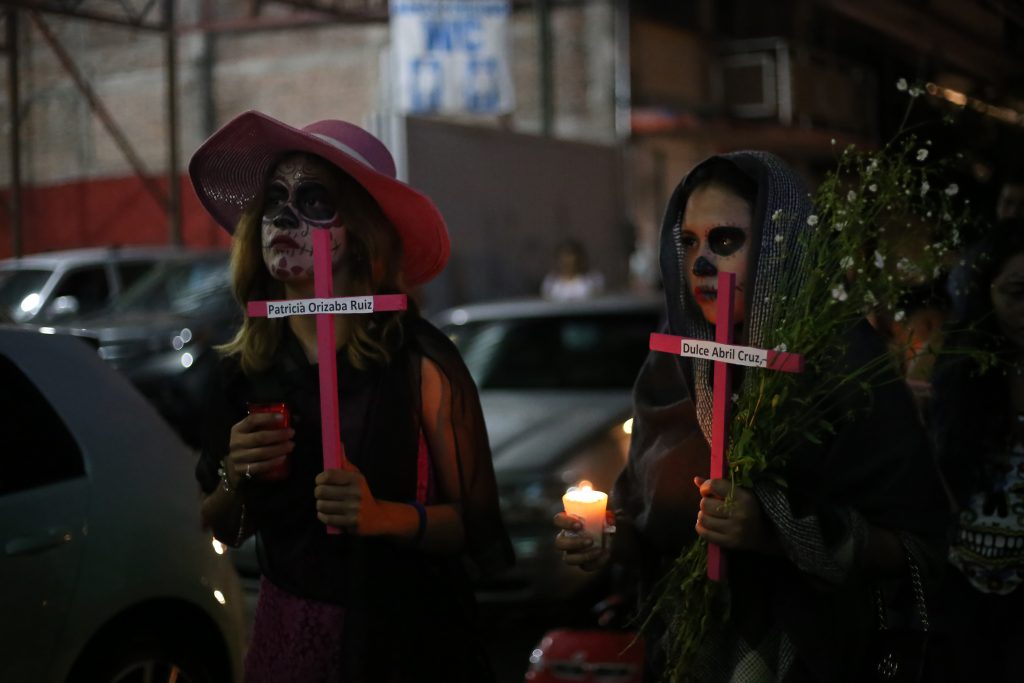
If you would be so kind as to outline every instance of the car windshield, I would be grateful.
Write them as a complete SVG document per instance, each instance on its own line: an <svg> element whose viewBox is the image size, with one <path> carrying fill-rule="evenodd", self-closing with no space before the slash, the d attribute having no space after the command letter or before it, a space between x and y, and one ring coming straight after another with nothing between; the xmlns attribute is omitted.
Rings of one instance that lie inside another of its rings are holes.
<svg viewBox="0 0 1024 683"><path fill-rule="evenodd" d="M443 329L458 347L479 389L630 389L647 354L649 334L657 329L657 313L629 312L625 313L472 321L462 325L447 325Z"/></svg>
<svg viewBox="0 0 1024 683"><path fill-rule="evenodd" d="M40 304L40 292L51 275L52 271L40 269L14 269L10 270L0 270L0 313L6 314L15 319L20 319L35 309Z"/></svg>
<svg viewBox="0 0 1024 683"><path fill-rule="evenodd" d="M111 312L118 313L153 311L166 311L181 314L189 314L224 305L231 300L228 265L226 258L212 258L189 261L169 261L157 265L119 298L112 307Z"/></svg>

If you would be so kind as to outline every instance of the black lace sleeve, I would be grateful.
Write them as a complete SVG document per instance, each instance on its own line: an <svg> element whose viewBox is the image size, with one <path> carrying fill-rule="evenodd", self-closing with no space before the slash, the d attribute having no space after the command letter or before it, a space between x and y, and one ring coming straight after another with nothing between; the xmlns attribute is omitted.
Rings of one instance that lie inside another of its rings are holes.
<svg viewBox="0 0 1024 683"><path fill-rule="evenodd" d="M419 320L412 325L417 342L424 355L437 365L449 381L452 391L451 419L454 437L466 542L466 554L473 562L475 571L481 576L491 575L514 563L514 554L499 509L497 488L488 437L476 386L454 344L441 332L425 321Z"/></svg>
<svg viewBox="0 0 1024 683"><path fill-rule="evenodd" d="M201 449L195 472L202 491L207 494L212 493L218 484L220 462L228 453L231 427L240 417L231 413L228 395L228 380L237 364L231 359L218 358L207 373L207 379L203 393L204 400Z"/></svg>

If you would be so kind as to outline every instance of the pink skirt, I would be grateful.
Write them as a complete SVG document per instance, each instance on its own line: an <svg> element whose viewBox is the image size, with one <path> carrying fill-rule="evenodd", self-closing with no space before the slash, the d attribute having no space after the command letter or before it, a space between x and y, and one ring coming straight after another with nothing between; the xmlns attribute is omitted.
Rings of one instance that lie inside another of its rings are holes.
<svg viewBox="0 0 1024 683"><path fill-rule="evenodd" d="M343 606L300 598L282 590L263 577L261 581L254 621L252 638L245 659L244 683L328 683L342 682L342 635L345 611Z"/></svg>

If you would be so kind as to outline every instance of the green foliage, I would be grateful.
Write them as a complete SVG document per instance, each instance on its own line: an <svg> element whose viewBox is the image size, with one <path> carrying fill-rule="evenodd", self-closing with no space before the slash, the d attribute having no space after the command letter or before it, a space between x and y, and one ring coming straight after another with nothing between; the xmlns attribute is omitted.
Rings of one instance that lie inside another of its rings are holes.
<svg viewBox="0 0 1024 683"><path fill-rule="evenodd" d="M877 385L897 377L891 356L882 356L858 367L842 367L845 340L851 328L867 316L886 316L898 322L906 315L898 306L907 291L941 274L973 220L967 201L963 201L957 186L942 180L950 162L933 158L930 141L904 130L883 148L872 152L849 146L838 155L836 168L828 174L813 197L814 208L797 245L805 255L802 268L783 263L784 278L771 308L767 347L804 355L805 373L798 374L749 369L734 406L728 453L729 474L734 486L750 487L762 475L784 485L785 464L800 449L827 444L851 415L841 408L853 394L869 395ZM646 625L654 614L668 628L664 640L670 664L665 680L688 681L695 657L708 643L708 637L729 619L714 608L720 588L706 578L706 543L699 541L680 555L648 606ZM800 251L783 244L782 261Z"/></svg>

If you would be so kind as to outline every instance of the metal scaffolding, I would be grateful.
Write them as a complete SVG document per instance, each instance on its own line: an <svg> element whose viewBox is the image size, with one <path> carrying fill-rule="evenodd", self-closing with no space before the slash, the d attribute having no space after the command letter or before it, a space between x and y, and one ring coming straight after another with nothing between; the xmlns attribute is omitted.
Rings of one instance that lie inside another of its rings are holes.
<svg viewBox="0 0 1024 683"><path fill-rule="evenodd" d="M7 57L8 83L10 170L10 197L4 206L10 218L12 253L21 257L23 249L21 149L20 134L22 115L19 93L19 35L26 16L40 33L88 104L93 113L108 132L142 184L167 216L168 240L171 244L182 244L178 145L179 125L176 92L177 68L177 37L182 33L196 31L211 34L279 29L335 22L366 22L387 20L388 0L248 0L245 17L214 20L211 0L202 0L201 22L182 26L176 19L176 0L0 0L0 15L3 21L3 41L0 53ZM165 170L167 190L163 189L85 76L47 23L45 14L103 23L162 35L165 42L165 95L167 160ZM262 8L272 4L290 6L293 12L284 16L262 16Z"/></svg>

